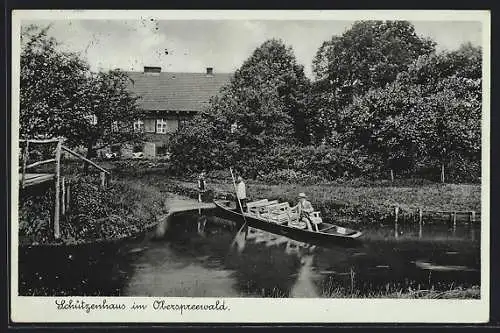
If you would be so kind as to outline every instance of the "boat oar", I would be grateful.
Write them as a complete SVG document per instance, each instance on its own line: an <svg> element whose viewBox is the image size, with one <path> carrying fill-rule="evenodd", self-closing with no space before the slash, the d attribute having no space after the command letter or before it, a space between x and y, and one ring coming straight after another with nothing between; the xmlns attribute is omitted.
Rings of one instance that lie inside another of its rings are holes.
<svg viewBox="0 0 500 333"><path fill-rule="evenodd" d="M241 215L242 215L244 220L244 224L242 226L238 231L236 234L236 236L232 243L232 245L233 247L236 241L236 238L244 228L247 224L247 221L243 211L240 199L238 196L236 184L232 169L231 167L230 170L230 171L232 179L236 197L238 202L238 205L240 209Z"/></svg>

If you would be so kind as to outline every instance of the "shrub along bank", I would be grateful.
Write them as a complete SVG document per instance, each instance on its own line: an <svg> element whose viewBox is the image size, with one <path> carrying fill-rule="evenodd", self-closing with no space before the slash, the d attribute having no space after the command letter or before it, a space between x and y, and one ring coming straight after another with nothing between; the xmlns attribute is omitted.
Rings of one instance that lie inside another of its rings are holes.
<svg viewBox="0 0 500 333"><path fill-rule="evenodd" d="M145 230L155 223L158 216L165 214L166 210L162 196L158 190L147 185L124 181L114 181L105 189L100 188L97 184L93 184L91 177L70 178L71 188L71 194L70 211L60 220L60 228L61 238L58 243L54 240L50 214L53 200L52 195L46 193L28 197L24 200L19 210L19 244L24 245L49 244L53 243L74 244L101 241L107 241L130 237Z"/></svg>

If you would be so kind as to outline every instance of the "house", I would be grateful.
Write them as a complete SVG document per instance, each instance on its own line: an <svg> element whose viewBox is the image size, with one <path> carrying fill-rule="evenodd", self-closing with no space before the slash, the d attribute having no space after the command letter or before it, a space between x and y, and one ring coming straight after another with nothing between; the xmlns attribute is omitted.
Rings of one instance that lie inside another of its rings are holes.
<svg viewBox="0 0 500 333"><path fill-rule="evenodd" d="M146 114L145 119L138 119L134 124L134 130L145 131L146 142L143 148L145 156L152 157L163 155L165 151L164 147L172 133L182 128L184 122L205 108L208 104L211 97L216 95L222 87L228 83L232 74L226 73L214 73L213 68L208 67L204 73L162 72L161 67L146 66L142 72L126 72L131 80L129 89L139 97L138 105Z"/></svg>

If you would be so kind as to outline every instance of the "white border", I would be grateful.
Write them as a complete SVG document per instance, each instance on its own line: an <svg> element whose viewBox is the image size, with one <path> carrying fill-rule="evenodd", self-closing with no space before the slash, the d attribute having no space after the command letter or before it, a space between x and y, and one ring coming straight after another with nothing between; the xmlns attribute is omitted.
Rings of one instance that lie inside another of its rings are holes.
<svg viewBox="0 0 500 333"><path fill-rule="evenodd" d="M111 10L14 10L12 16L12 151L14 156L18 153L19 113L19 80L20 28L22 20L37 19L63 20L72 19L133 19L150 18L176 20L252 20L357 20L370 19L389 20L400 19L418 21L482 21L483 73L482 163L482 180L481 215L482 225L481 248L481 300L406 300L372 299L266 299L244 298L220 298L230 307L229 311L176 311L151 310L140 312L131 310L117 311L92 311L88 314L83 311L57 310L54 302L61 297L18 297L18 260L18 221L17 217L18 197L18 158L11 158L11 209L12 213L11 220L11 319L15 322L65 323L76 322L217 322L237 323L278 322L284 323L303 322L331 323L340 322L402 323L407 322L438 323L483 323L489 321L489 247L489 217L490 105L490 13L486 11L444 11L414 10L410 11L354 10L333 11L329 10L258 11L176 10L163 11ZM129 304L142 302L151 306L153 301L160 298L136 297L106 297L107 303L124 303ZM194 303L209 304L217 300L210 298L162 298L170 303ZM100 303L103 297L71 298Z"/></svg>

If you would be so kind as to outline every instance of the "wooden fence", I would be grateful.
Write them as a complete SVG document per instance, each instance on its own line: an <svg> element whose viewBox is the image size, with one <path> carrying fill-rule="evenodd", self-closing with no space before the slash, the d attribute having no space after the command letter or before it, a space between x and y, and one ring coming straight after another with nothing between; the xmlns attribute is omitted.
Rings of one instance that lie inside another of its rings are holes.
<svg viewBox="0 0 500 333"><path fill-rule="evenodd" d="M469 211L456 211L452 210L448 211L430 210L424 210L420 208L411 212L405 212L402 214L400 214L400 207L395 205L394 209L394 213L395 223L398 223L401 217L412 220L421 224L425 224L424 217L429 218L433 220L445 220L450 222L455 226L457 223L457 221L461 221L470 223L474 223L480 220L481 213L473 210Z"/></svg>
<svg viewBox="0 0 500 333"><path fill-rule="evenodd" d="M54 180L55 192L53 222L55 240L60 238L60 216L65 214L70 208L71 188L70 184L66 185L65 177L61 176L61 153L63 150L71 154L84 162L89 164L100 171L100 187L106 187L110 172L81 155L71 150L63 145L64 139L60 138L52 138L39 140L35 139L21 139L19 143L25 143L24 151L22 155L21 188L24 189L31 185L35 185ZM29 154L30 144L56 144L55 153L55 157L29 164L27 164ZM28 174L26 170L50 163L55 163L54 174ZM37 181L26 183L27 175L32 179L37 179Z"/></svg>

